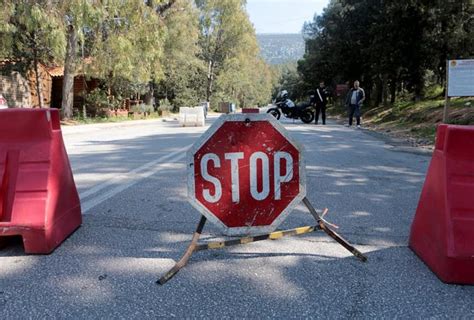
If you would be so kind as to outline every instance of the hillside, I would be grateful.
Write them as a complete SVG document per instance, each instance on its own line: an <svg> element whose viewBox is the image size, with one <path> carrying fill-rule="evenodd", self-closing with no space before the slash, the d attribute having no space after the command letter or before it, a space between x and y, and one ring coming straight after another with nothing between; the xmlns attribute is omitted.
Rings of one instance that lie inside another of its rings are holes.
<svg viewBox="0 0 474 320"><path fill-rule="evenodd" d="M395 137L407 139L417 145L433 145L435 138L436 128L438 124L442 123L444 104L444 99L441 97L432 97L425 100L417 102L410 101L397 103L393 106L388 108L379 107L366 112L365 117L367 127L383 132ZM472 107L474 100L471 98L452 98L449 110L449 124L464 125L470 125L474 124L474 111Z"/></svg>
<svg viewBox="0 0 474 320"><path fill-rule="evenodd" d="M257 37L261 50L261 54L267 63L274 65L286 63L290 61L295 61L303 57L305 46L303 38L301 34L258 34Z"/></svg>
<svg viewBox="0 0 474 320"><path fill-rule="evenodd" d="M363 110L362 119L362 124L364 128L377 131L391 137L408 141L412 144L418 146L432 146L434 143L437 125L442 122L444 105L444 98L441 87L431 87L429 93L424 100L418 101L414 101L410 99L399 101L393 105L388 107L382 107L370 108ZM448 124L465 125L474 125L474 98L451 98ZM347 112L345 108L340 106L331 106L329 111L333 116L337 116L344 124L347 120Z"/></svg>

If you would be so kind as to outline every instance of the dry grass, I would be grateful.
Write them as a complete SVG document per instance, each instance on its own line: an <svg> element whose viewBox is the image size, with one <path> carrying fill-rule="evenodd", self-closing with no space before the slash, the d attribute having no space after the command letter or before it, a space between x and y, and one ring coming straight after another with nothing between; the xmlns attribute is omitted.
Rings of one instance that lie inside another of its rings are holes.
<svg viewBox="0 0 474 320"><path fill-rule="evenodd" d="M427 99L418 102L410 101L402 101L388 107L379 107L363 111L363 125L371 129L388 134L393 137L405 139L415 145L429 146L433 144L435 139L436 127L443 120L444 100L441 94L441 88L433 88ZM448 123L460 125L474 125L474 98L453 98L450 103Z"/></svg>
<svg viewBox="0 0 474 320"><path fill-rule="evenodd" d="M372 109L364 115L364 124L377 130L384 131L396 136L404 138L411 138L419 140L419 144L433 144L437 125L443 121L444 100L426 100L417 102L400 103L388 108L382 108ZM449 110L449 119L448 123L463 125L474 125L474 99L460 99L452 99Z"/></svg>

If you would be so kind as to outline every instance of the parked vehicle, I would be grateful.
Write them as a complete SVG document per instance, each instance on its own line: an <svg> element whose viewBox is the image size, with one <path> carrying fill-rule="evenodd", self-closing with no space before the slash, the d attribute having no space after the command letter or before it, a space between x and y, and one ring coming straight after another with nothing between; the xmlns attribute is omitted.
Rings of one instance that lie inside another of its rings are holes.
<svg viewBox="0 0 474 320"><path fill-rule="evenodd" d="M313 105L314 97L308 102L304 102L297 105L288 97L288 93L286 90L282 90L277 96L274 102L274 107L271 108L266 112L272 115L279 120L282 114L287 118L294 119L301 119L302 122L307 123L311 123L314 119L314 111L312 105Z"/></svg>

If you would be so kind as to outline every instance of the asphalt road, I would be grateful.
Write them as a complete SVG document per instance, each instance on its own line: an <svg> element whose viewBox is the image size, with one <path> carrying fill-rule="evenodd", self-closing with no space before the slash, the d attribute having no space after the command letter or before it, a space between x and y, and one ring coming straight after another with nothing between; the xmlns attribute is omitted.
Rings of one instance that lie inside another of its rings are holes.
<svg viewBox="0 0 474 320"><path fill-rule="evenodd" d="M409 231L430 157L392 146L364 132L331 123L326 126L305 125L286 121L285 126L306 149L308 197L318 209L329 208L328 220L340 226L339 231L369 257L363 264L330 238L320 232L276 241L267 241L213 251L198 252L178 275L164 286L155 285L156 279L169 269L185 250L199 219L198 213L187 203L184 152L206 128L182 128L174 121L153 120L136 122L67 127L63 131L84 212L84 224L52 254L43 256L25 255L20 243L14 243L0 251L0 319L74 318L236 318L474 318L474 286L444 285L407 246ZM303 206L299 206L280 227L286 229L315 223ZM205 240L214 237L216 229L208 223L203 236Z"/></svg>

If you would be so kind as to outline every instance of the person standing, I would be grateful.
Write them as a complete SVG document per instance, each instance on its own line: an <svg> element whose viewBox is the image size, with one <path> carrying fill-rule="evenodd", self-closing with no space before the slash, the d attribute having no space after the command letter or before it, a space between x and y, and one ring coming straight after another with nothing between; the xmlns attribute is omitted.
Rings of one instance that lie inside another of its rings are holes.
<svg viewBox="0 0 474 320"><path fill-rule="evenodd" d="M346 96L346 105L349 109L349 122L348 126L352 126L353 120L354 114L357 122L357 128L360 128L360 115L361 117L360 110L362 105L365 100L365 93L363 89L358 85L360 85L358 80L355 80L353 86Z"/></svg>
<svg viewBox="0 0 474 320"><path fill-rule="evenodd" d="M319 119L319 115L321 114L322 120L322 124L325 125L326 123L326 114L327 96L328 96L324 81L321 81L318 88L316 90L315 101L316 105L315 124L318 124Z"/></svg>

